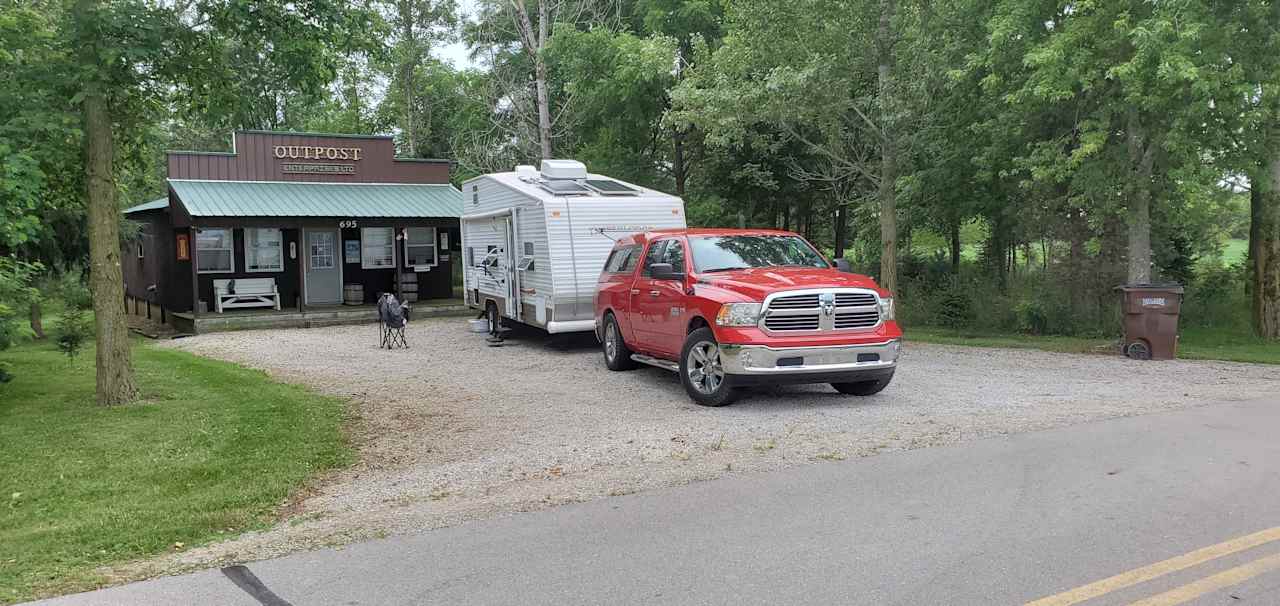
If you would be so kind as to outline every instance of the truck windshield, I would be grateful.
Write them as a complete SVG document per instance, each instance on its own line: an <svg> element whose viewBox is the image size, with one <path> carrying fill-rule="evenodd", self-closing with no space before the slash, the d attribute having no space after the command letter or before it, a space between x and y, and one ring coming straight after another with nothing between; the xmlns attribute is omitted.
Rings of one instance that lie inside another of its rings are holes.
<svg viewBox="0 0 1280 606"><path fill-rule="evenodd" d="M740 269L788 266L827 268L831 266L805 240L796 236L774 235L734 235L720 236L690 237L689 241L695 270L702 273Z"/></svg>

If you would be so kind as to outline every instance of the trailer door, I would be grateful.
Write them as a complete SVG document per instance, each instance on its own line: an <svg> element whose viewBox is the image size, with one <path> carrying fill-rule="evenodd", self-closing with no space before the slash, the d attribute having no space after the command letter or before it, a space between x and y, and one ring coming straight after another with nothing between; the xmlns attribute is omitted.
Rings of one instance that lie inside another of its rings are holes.
<svg viewBox="0 0 1280 606"><path fill-rule="evenodd" d="M503 244L501 256L504 274L505 292L504 316L513 319L518 319L517 312L519 308L519 292L516 251L514 227L511 215L499 216L499 231Z"/></svg>

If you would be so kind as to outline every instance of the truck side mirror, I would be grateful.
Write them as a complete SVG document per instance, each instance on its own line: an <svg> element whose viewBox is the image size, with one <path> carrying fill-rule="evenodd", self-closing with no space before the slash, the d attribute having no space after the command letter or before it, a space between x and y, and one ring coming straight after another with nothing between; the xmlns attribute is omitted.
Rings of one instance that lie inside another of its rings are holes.
<svg viewBox="0 0 1280 606"><path fill-rule="evenodd" d="M668 263L656 263L649 266L649 274L652 279L657 280L683 280L685 276L681 273L676 272L673 266Z"/></svg>
<svg viewBox="0 0 1280 606"><path fill-rule="evenodd" d="M845 258L839 258L834 261L834 266L838 271L848 273L852 273L852 269L849 263Z"/></svg>

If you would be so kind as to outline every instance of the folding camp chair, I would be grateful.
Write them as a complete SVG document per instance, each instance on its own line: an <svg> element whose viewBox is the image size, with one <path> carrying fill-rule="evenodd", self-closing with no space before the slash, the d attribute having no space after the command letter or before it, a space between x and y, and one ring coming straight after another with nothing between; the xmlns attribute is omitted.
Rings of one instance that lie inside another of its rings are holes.
<svg viewBox="0 0 1280 606"><path fill-rule="evenodd" d="M392 349L396 347L408 348L405 334L409 313L409 306L399 302L393 294L384 292L379 299L377 306L380 335L380 348Z"/></svg>

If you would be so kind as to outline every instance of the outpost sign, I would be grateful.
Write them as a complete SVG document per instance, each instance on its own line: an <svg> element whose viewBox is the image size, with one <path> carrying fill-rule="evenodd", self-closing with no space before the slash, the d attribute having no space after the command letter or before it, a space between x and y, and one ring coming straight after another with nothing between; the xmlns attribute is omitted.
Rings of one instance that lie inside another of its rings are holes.
<svg viewBox="0 0 1280 606"><path fill-rule="evenodd" d="M338 160L360 161L362 149L357 147L353 148L314 146L295 146L277 145L273 147L273 155L278 159Z"/></svg>

